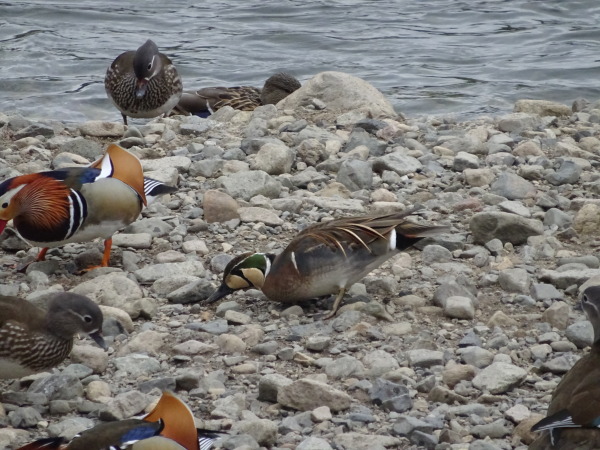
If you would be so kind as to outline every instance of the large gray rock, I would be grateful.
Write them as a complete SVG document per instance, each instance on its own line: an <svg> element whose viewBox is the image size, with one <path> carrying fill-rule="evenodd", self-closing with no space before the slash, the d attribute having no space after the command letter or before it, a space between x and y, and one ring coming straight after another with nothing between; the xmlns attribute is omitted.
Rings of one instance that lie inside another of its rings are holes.
<svg viewBox="0 0 600 450"><path fill-rule="evenodd" d="M459 151L455 157L453 163L453 170L458 172L462 172L466 169L478 169L480 165L479 159L476 155L462 151Z"/></svg>
<svg viewBox="0 0 600 450"><path fill-rule="evenodd" d="M507 292L520 293L525 294L529 292L531 281L530 277L526 269L520 268L510 268L512 269L507 269L500 272L498 281L501 287Z"/></svg>
<svg viewBox="0 0 600 450"><path fill-rule="evenodd" d="M296 450L331 450L332 448L326 440L316 437L308 437L301 442L296 446Z"/></svg>
<svg viewBox="0 0 600 450"><path fill-rule="evenodd" d="M115 138L122 137L125 130L124 125L118 122L106 122L94 120L83 123L79 125L79 129L82 135L105 138Z"/></svg>
<svg viewBox="0 0 600 450"><path fill-rule="evenodd" d="M161 278L168 276L187 275L201 277L204 275L205 270L201 261L189 260L181 263L165 263L149 265L135 271L135 275L139 282L143 284L150 284Z"/></svg>
<svg viewBox="0 0 600 450"><path fill-rule="evenodd" d="M474 386L483 391L488 391L492 394L503 394L520 385L525 379L527 375L527 371L519 367L512 364L501 362L496 362L483 369L472 381Z"/></svg>
<svg viewBox="0 0 600 450"><path fill-rule="evenodd" d="M536 190L533 184L518 175L508 172L503 172L491 185L490 191L495 194L505 197L510 200L521 199L535 196Z"/></svg>
<svg viewBox="0 0 600 450"><path fill-rule="evenodd" d="M59 150L62 152L72 153L86 158L93 161L104 153L104 149L102 145L96 141L80 137L74 137L76 138L70 139L59 146Z"/></svg>
<svg viewBox="0 0 600 450"><path fill-rule="evenodd" d="M310 104L315 98L324 102L329 111L344 112L354 110L363 110L374 117L381 116L396 116L394 108L381 92L364 80L342 72L327 71L317 74L300 88L278 103L277 107L281 109L298 109L302 106Z"/></svg>
<svg viewBox="0 0 600 450"><path fill-rule="evenodd" d="M164 170L168 168L173 168L180 172L187 172L191 164L191 159L185 156L169 156L163 158L148 160L150 159L145 159L141 160L142 165L144 172L153 171L159 171Z"/></svg>
<svg viewBox="0 0 600 450"><path fill-rule="evenodd" d="M305 378L296 381L289 385L283 387L278 391L277 402L283 406L302 411L309 411L320 406L327 406L333 411L341 411L349 408L352 400L349 395L326 384L315 380Z"/></svg>
<svg viewBox="0 0 600 450"><path fill-rule="evenodd" d="M593 203L583 204L580 210L576 214L572 226L580 235L598 235L600 228L600 206Z"/></svg>
<svg viewBox="0 0 600 450"><path fill-rule="evenodd" d="M569 183L576 183L579 179L582 172L582 168L574 162L569 160L564 160L556 171L548 174L546 178L551 184L557 186Z"/></svg>
<svg viewBox="0 0 600 450"><path fill-rule="evenodd" d="M241 198L248 201L253 197L257 195L264 195L265 197L274 198L278 197L281 190L281 184L264 171L243 171L227 176L223 176L217 179L217 184L224 188L228 194L235 198Z"/></svg>
<svg viewBox="0 0 600 450"><path fill-rule="evenodd" d="M141 298L143 294L141 288L132 280L128 278L125 273L119 272L112 272L83 282L74 287L71 292L86 296L98 303L103 305L116 307L130 312L130 307L132 302Z"/></svg>
<svg viewBox="0 0 600 450"><path fill-rule="evenodd" d="M570 116L572 113L572 109L567 105L556 102L544 100L520 99L515 104L514 111L524 113L534 114L542 116Z"/></svg>
<svg viewBox="0 0 600 450"><path fill-rule="evenodd" d="M295 157L294 151L284 144L274 143L266 143L260 148L252 165L251 168L255 170L261 170L271 175L277 175L291 172L290 171Z"/></svg>
<svg viewBox="0 0 600 450"><path fill-rule="evenodd" d="M519 245L525 243L528 237L543 234L543 223L534 219L527 219L514 214L499 212L482 212L473 216L470 222L470 228L476 243L485 243L496 238L504 242L511 242L512 244Z"/></svg>
<svg viewBox="0 0 600 450"><path fill-rule="evenodd" d="M416 172L422 169L423 166L420 161L413 157L399 152L394 152L375 159L373 166L373 170L377 172L382 172L388 170L396 173L401 176Z"/></svg>
<svg viewBox="0 0 600 450"><path fill-rule="evenodd" d="M348 160L345 160L340 167L336 180L343 184L351 191L356 191L362 189L370 189L373 181L373 172L370 163L356 159L352 159Z"/></svg>
<svg viewBox="0 0 600 450"><path fill-rule="evenodd" d="M208 190L204 193L203 200L204 218L208 223L219 222L225 222L234 219L239 218L239 211L238 213L239 203L229 195L227 193L215 190Z"/></svg>
<svg viewBox="0 0 600 450"><path fill-rule="evenodd" d="M582 270L578 269L564 270L563 271L544 269L540 269L539 279L550 283L560 289L565 289L574 284L580 285L593 277L600 276L600 269L586 269Z"/></svg>

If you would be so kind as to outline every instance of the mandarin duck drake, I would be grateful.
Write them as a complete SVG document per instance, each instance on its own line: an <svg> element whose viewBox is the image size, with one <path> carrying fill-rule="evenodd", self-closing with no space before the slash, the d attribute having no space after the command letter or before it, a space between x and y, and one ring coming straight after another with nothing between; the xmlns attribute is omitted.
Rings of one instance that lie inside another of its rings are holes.
<svg viewBox="0 0 600 450"><path fill-rule="evenodd" d="M262 105L277 103L301 87L300 82L293 76L287 73L282 72L271 76L266 81L263 88L259 89L251 86L223 87L209 87L194 91L187 91L183 93L179 102L172 112L176 114L189 115L197 115L203 117L207 117L224 106L230 106L235 109L245 111L252 111Z"/></svg>
<svg viewBox="0 0 600 450"><path fill-rule="evenodd" d="M96 238L104 238L104 254L100 266L108 266L113 234L136 220L144 207L157 196L173 192L177 189L143 176L142 165L138 158L119 146L111 144L104 155L88 167L73 167L19 176L6 180L0 184L0 235L11 218L18 234L32 246L43 247L36 260L43 261L48 248L61 246L67 243L91 241Z"/></svg>
<svg viewBox="0 0 600 450"><path fill-rule="evenodd" d="M122 114L124 124L127 125L127 117L140 118L152 118L167 113L177 105L181 96L183 88L181 79L171 60L165 55L159 52L158 48L152 40L148 40L135 51L128 51L119 55L108 68L105 77L105 89L110 100Z"/></svg>
<svg viewBox="0 0 600 450"><path fill-rule="evenodd" d="M531 431L548 431L531 444L529 449L538 450L551 448L565 450L569 449L590 450L600 448L600 386L598 382L600 378L600 285L587 287L582 294L581 305L594 330L594 339L590 352L580 358L563 377L553 393L546 417L532 427Z"/></svg>
<svg viewBox="0 0 600 450"><path fill-rule="evenodd" d="M141 419L135 418L112 422L103 423L81 433L68 442L61 438L48 438L39 440L19 448L18 450L124 450L207 450L213 447L213 442L221 433L196 428L193 415L189 407L173 394L168 392L164 392L153 410Z"/></svg>
<svg viewBox="0 0 600 450"><path fill-rule="evenodd" d="M399 213L341 218L311 226L300 232L280 254L258 253L244 253L232 259L225 268L222 284L205 302L210 303L218 300L236 290L252 288L261 290L270 300L286 303L294 303L336 293L332 310L324 319L334 317L348 288L393 256L425 237L449 231L449 227L418 224L404 219L419 208L415 208Z"/></svg>
<svg viewBox="0 0 600 450"><path fill-rule="evenodd" d="M0 296L0 379L13 379L48 370L58 365L69 355L72 349L74 336L80 333L88 334L100 347L107 349L101 333L103 320L103 315L98 305L85 296L63 292L50 299L47 312L28 301L14 297Z"/></svg>

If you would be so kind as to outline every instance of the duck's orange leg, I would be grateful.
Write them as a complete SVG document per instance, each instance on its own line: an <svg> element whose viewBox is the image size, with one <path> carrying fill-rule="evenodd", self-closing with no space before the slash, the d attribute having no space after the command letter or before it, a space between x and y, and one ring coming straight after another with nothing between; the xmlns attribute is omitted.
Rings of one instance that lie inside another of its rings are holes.
<svg viewBox="0 0 600 450"><path fill-rule="evenodd" d="M107 239L104 242L104 252L101 264L100 266L103 267L108 267L109 263L111 250L112 246L112 237Z"/></svg>
<svg viewBox="0 0 600 450"><path fill-rule="evenodd" d="M42 248L38 254L36 261L45 261L45 258L47 251L50 249L47 247L43 248Z"/></svg>
<svg viewBox="0 0 600 450"><path fill-rule="evenodd" d="M112 246L112 238L111 238L104 240L104 251L102 260L100 264L101 265L95 265L82 270L81 273L85 273L100 267L108 267L109 263L111 250Z"/></svg>

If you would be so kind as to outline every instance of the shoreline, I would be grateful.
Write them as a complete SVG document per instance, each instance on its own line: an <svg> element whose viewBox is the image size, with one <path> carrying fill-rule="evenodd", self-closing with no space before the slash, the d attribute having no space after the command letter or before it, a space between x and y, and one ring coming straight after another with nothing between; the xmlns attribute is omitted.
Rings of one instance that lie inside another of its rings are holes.
<svg viewBox="0 0 600 450"><path fill-rule="evenodd" d="M600 174L600 104L574 100L574 107L536 100L519 101L514 113L459 122L437 117L395 119L382 98L373 93L346 110L332 110L333 100L301 98L302 93L278 106L265 105L250 113L223 108L208 119L180 116L135 122L126 131L121 123L93 121L71 125L0 114L0 181L24 173L89 163L104 152L107 143L116 141L142 159L145 175L179 187L179 191L150 205L138 220L115 236L111 266L80 276L70 273L99 255L100 243L71 244L48 252L49 261L33 264L25 275L10 268L35 250L5 232L0 238L0 295L15 295L41 303L58 290L74 290L100 303L112 325L106 337L112 349L107 355L84 340L76 343L72 356L52 376L28 376L23 383L0 381L0 447L14 448L38 437L61 434L70 437L99 420L129 418L152 404L162 389L173 389L189 405L203 428L230 431L228 447L326 449L334 444L348 449L525 449L534 437L528 428L544 416L552 391L562 376L592 341L583 313L573 310L579 288L590 277L600 282L600 261L596 255L600 225ZM244 251L281 249L305 226L334 217L401 210L418 203L424 205L420 220L452 226L452 233L431 239L383 264L351 289L337 317L325 322L318 317L332 301L289 307L267 301L259 291L240 292L211 306L194 303L207 297L220 282L222 270L231 257ZM290 383L314 400L308 408L293 402L277 403L277 392ZM365 94L365 85L359 84L334 98ZM68 382L64 389L49 389L62 375Z"/></svg>

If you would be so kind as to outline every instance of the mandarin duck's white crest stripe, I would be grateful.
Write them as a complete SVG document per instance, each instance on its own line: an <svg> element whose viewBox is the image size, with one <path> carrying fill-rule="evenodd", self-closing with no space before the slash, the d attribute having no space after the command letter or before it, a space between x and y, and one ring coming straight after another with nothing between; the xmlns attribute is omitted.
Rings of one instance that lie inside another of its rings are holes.
<svg viewBox="0 0 600 450"><path fill-rule="evenodd" d="M48 450L52 449L65 450L209 450L218 436L223 433L196 429L192 412L187 405L170 392L164 392L154 409L148 414L141 418L127 419L122 421L102 423L77 435L72 441L68 442L61 438L52 438L40 440L20 448L19 450Z"/></svg>
<svg viewBox="0 0 600 450"><path fill-rule="evenodd" d="M114 178L120 180L136 192L145 206L147 205L145 190L145 180L141 163L136 156L115 144L110 144L105 155L89 166L93 168L99 168L100 172L96 179L97 180L104 178Z"/></svg>
<svg viewBox="0 0 600 450"><path fill-rule="evenodd" d="M99 238L105 239L105 251L101 266L108 265L112 235L137 219L143 207L156 196L174 192L175 188L144 177L141 163L137 157L119 146L111 144L104 155L88 167L75 167L14 177L0 184L0 234L11 218L18 234L30 244L44 248L37 259L42 260L48 247L56 247L71 242L84 242Z"/></svg>

